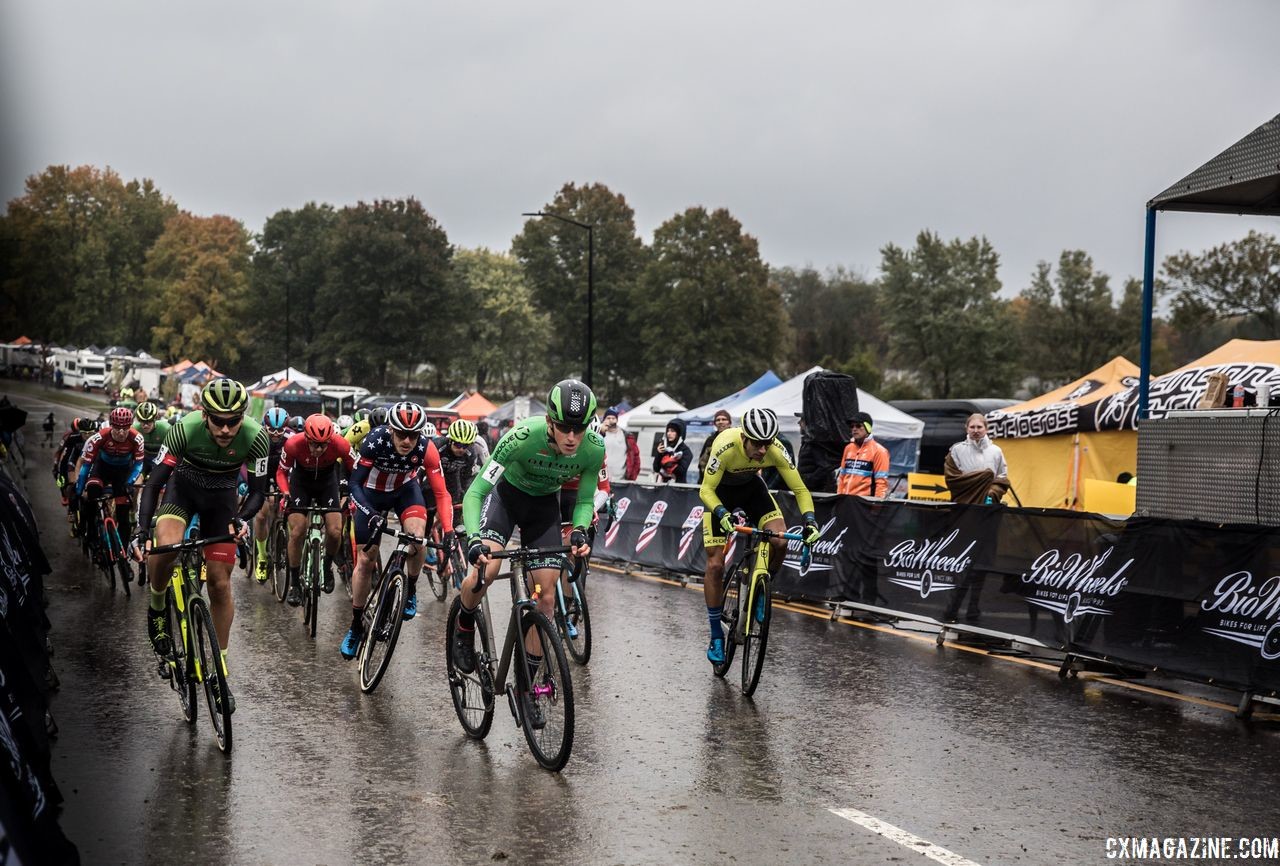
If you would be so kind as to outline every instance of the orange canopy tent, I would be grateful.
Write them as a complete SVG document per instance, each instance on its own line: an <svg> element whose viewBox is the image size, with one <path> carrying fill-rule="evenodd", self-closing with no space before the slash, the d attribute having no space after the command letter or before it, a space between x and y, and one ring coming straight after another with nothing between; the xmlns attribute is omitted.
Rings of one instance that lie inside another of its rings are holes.
<svg viewBox="0 0 1280 866"><path fill-rule="evenodd" d="M498 407L478 392L475 392L446 406L457 412L460 418L475 421L488 416L494 412Z"/></svg>

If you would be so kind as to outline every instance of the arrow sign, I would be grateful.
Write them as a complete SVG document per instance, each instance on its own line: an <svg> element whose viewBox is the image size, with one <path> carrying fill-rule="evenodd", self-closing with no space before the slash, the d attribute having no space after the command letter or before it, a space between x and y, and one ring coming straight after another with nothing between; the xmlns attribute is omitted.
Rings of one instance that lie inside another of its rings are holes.
<svg viewBox="0 0 1280 866"><path fill-rule="evenodd" d="M931 484L925 485L913 484L909 486L911 490L918 490L929 491L935 493L942 493L947 492L947 488L937 484Z"/></svg>
<svg viewBox="0 0 1280 866"><path fill-rule="evenodd" d="M945 484L945 476L926 473L908 473L908 498L918 500L950 501L951 497L948 489Z"/></svg>

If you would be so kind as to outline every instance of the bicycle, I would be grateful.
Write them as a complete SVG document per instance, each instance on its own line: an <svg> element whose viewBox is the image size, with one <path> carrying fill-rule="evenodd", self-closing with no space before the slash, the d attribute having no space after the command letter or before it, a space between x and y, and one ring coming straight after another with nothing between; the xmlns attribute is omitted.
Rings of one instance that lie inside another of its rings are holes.
<svg viewBox="0 0 1280 866"><path fill-rule="evenodd" d="M227 672L222 661L221 650L207 602L200 593L199 569L192 567L192 555L199 559L202 546L234 540L234 536L226 535L204 538L189 533L182 542L151 548L150 554L180 551L180 556L173 569L169 587L166 592L166 630L170 637L170 653L161 656L160 675L167 679L179 698L185 720L192 725L196 720L196 685L202 683L219 750L229 755L232 747L231 706L222 701L221 696L227 693Z"/></svg>
<svg viewBox="0 0 1280 866"><path fill-rule="evenodd" d="M356 559L356 546L354 538L354 529L352 508L349 502L343 507L343 522L338 549L334 557L334 567L347 592L348 598L352 596L351 581Z"/></svg>
<svg viewBox="0 0 1280 866"><path fill-rule="evenodd" d="M766 650L772 609L771 578L767 566L771 539L778 538L803 542L804 535L789 532L779 533L750 526L736 526L733 530L747 537L743 552L734 562L725 575L721 605L723 609L722 620L725 632L724 662L713 665L715 676L723 678L731 666L738 644L743 645L743 660L741 666L741 688L744 695L751 696L758 685ZM747 592L742 593L743 565L748 559L748 551L752 551L753 557L749 572ZM802 568L807 566L811 548L805 545L801 555Z"/></svg>
<svg viewBox="0 0 1280 866"><path fill-rule="evenodd" d="M449 583L443 573L443 567L446 562L451 564L455 561L453 555L457 544L447 545L442 544L442 531L437 521L431 528L432 543L438 546L442 552L447 549L449 556L438 558L433 568L429 563L424 563L422 575L426 578L431 591L438 601L444 602L447 596Z"/></svg>
<svg viewBox="0 0 1280 866"><path fill-rule="evenodd" d="M263 508L268 509L267 516L268 525L265 534L267 542L267 548L265 559L268 576L264 583L271 582L275 562L271 554L270 546L273 538L276 523L280 521L280 512L279 503L281 495L272 479L267 492ZM256 543L251 546L249 558L245 572L246 579L256 579L259 555Z"/></svg>
<svg viewBox="0 0 1280 866"><path fill-rule="evenodd" d="M400 530L392 529L383 524L375 528L375 536L363 549L367 553L380 543L379 535L388 535L397 539L397 547L379 571L370 588L362 616L363 632L357 652L361 692L368 694L376 689L388 666L399 636L407 592L407 579L404 567L410 546L424 546L444 547Z"/></svg>
<svg viewBox="0 0 1280 866"><path fill-rule="evenodd" d="M527 562L534 557L567 553L570 547L522 548L489 552L491 558L512 560L512 571L496 579L511 578L512 609L496 672L487 592L475 617L475 630L479 638L474 671L465 673L455 666L452 649L462 598L457 596L450 608L446 631L446 661L449 686L456 713L466 734L474 739L485 739L492 725L496 694L505 694L514 720L522 729L531 752L539 765L554 772L562 769L569 759L574 735L574 707L571 675L559 637L544 615L537 608L537 595L543 590L536 584L531 598L526 585ZM531 681L524 640L530 628L536 630L543 660ZM508 686L507 675L510 667L514 667L513 682Z"/></svg>
<svg viewBox="0 0 1280 866"><path fill-rule="evenodd" d="M323 576L322 570L326 568L325 553L325 509L314 507L308 507L292 513L306 514L308 521L303 542L299 589L303 597L303 624L310 637L315 639L318 616L318 604Z"/></svg>
<svg viewBox="0 0 1280 866"><path fill-rule="evenodd" d="M91 561L102 571L114 594L116 590L117 571L127 597L131 596L131 585L134 578L114 514L115 497L108 493L91 500L93 529L89 534L88 541Z"/></svg>

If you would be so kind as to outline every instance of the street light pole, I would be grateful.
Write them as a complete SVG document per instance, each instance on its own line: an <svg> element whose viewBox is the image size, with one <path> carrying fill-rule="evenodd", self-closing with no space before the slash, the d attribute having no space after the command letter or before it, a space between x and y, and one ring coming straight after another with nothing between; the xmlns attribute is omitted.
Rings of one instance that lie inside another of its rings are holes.
<svg viewBox="0 0 1280 866"><path fill-rule="evenodd" d="M526 212L521 215L528 217L551 218L585 229L588 233L588 272L585 376L584 380L588 387L593 387L593 329L594 311L593 270L594 248L594 225L581 222L551 212Z"/></svg>

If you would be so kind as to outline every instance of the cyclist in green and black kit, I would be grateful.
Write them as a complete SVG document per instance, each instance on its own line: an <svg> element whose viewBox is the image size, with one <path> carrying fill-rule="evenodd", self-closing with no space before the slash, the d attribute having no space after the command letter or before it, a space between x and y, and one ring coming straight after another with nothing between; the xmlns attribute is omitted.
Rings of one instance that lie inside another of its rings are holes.
<svg viewBox="0 0 1280 866"><path fill-rule="evenodd" d="M144 460L142 477L145 481L155 463L156 457L171 427L168 421L159 417L158 409L154 403L144 402L137 405L133 428L142 434L144 443Z"/></svg>
<svg viewBox="0 0 1280 866"><path fill-rule="evenodd" d="M143 492L133 549L141 553L151 540L151 515L158 514L154 542L159 547L180 542L192 517L198 515L205 536L232 534L237 541L249 538L249 521L262 505L267 485L270 442L267 432L255 419L243 417L249 401L243 384L225 377L209 381L201 392L202 411L187 415L169 431ZM226 672L226 655L234 612L230 577L236 554L235 542L206 545L208 597ZM168 654L171 636L166 633L165 594L176 552L151 555L146 562L150 584L149 638L158 655ZM243 465L248 468L249 492L237 510L239 471ZM162 487L166 494L157 512L156 505ZM226 698L234 711L234 699L229 693Z"/></svg>
<svg viewBox="0 0 1280 866"><path fill-rule="evenodd" d="M597 479L604 460L604 439L586 426L595 415L596 397L583 382L569 378L558 383L549 393L546 416L527 419L504 434L478 476L472 481L464 497L463 516L468 536L468 559L475 567L461 584L461 612L452 652L456 667L467 674L475 669L474 615L487 586L496 578L501 562L490 558L489 551L503 549L517 526L524 546L532 548L561 546L559 490L566 481L580 479L569 542L575 557L590 555L586 531L592 520ZM539 597L539 610L553 622L556 593L550 590L559 578L561 558L555 555L530 561L531 580L547 588ZM541 659L536 632L531 631L533 646L527 646L529 665L535 669ZM483 585L477 578L480 569L484 569Z"/></svg>

